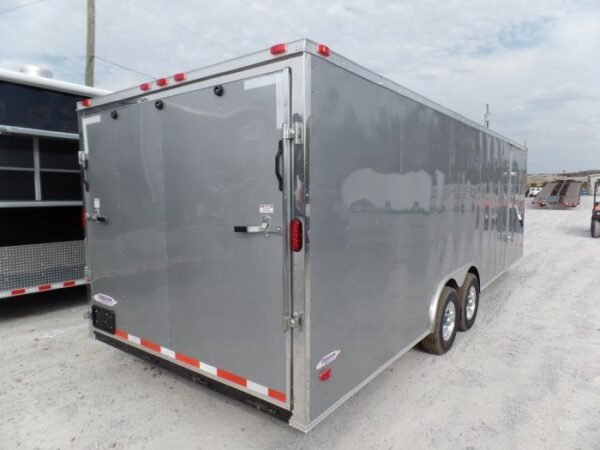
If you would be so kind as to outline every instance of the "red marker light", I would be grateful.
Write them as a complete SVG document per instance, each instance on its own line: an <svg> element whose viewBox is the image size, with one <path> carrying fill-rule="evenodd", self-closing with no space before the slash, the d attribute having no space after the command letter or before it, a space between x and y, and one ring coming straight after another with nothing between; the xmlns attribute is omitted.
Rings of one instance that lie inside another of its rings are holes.
<svg viewBox="0 0 600 450"><path fill-rule="evenodd" d="M156 80L156 84L160 87L163 87L168 85L168 81L167 78L158 78L160 79Z"/></svg>
<svg viewBox="0 0 600 450"><path fill-rule="evenodd" d="M318 53L326 57L330 56L330 51L329 47L323 44L319 44L317 48Z"/></svg>
<svg viewBox="0 0 600 450"><path fill-rule="evenodd" d="M319 373L319 380L322 382L329 380L331 376L332 371L331 368L327 368Z"/></svg>
<svg viewBox="0 0 600 450"><path fill-rule="evenodd" d="M139 85L140 90L145 91L147 91L151 89L151 84L146 82Z"/></svg>
<svg viewBox="0 0 600 450"><path fill-rule="evenodd" d="M173 77L176 82L181 82L186 80L186 74L184 73L178 73L173 76Z"/></svg>
<svg viewBox="0 0 600 450"><path fill-rule="evenodd" d="M83 99L82 102L81 101L83 107L87 107L91 106L91 99L87 98L88 99Z"/></svg>
<svg viewBox="0 0 600 450"><path fill-rule="evenodd" d="M290 225L290 247L292 251L297 252L302 251L303 241L303 227L302 222L296 218L291 220Z"/></svg>
<svg viewBox="0 0 600 450"><path fill-rule="evenodd" d="M279 44L277 44L271 47L270 49L270 53L273 55L279 55L285 53L287 50L287 45L283 43Z"/></svg>

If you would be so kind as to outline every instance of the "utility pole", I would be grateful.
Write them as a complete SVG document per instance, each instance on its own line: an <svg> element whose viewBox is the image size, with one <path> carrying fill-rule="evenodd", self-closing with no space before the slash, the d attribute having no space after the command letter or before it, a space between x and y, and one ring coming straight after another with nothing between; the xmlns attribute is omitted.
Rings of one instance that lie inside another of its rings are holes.
<svg viewBox="0 0 600 450"><path fill-rule="evenodd" d="M85 83L88 86L94 86L94 68L95 46L95 0L87 0L87 31L86 54Z"/></svg>
<svg viewBox="0 0 600 450"><path fill-rule="evenodd" d="M489 128L489 117L491 114L489 110L489 104L486 103L486 111L484 115L484 121L486 128Z"/></svg>

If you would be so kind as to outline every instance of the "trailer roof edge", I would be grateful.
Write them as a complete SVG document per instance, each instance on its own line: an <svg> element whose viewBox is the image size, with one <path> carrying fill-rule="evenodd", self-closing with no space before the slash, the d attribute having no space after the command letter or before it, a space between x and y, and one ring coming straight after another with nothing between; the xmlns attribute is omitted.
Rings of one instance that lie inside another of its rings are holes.
<svg viewBox="0 0 600 450"><path fill-rule="evenodd" d="M405 87L400 84L373 71L333 51L329 51L329 55L325 57L319 53L319 44L309 39L305 38L286 43L286 52L273 56L268 48L250 54L230 59L225 61L187 72L185 82L171 84L167 89L219 75L237 71L278 60L292 57L302 53L307 53L326 60L342 68L411 99L421 103L437 111L475 128L485 133L501 139L522 150L527 151L525 146L466 117ZM104 95L101 99L96 99L93 106L100 106L134 97L142 97L160 89L153 89L145 91L141 91L138 86ZM78 109L89 109L78 104Z"/></svg>
<svg viewBox="0 0 600 450"><path fill-rule="evenodd" d="M0 68L0 81L7 81L39 88L48 89L73 94L85 96L97 96L109 94L111 91L106 90L53 79L30 75L10 70Z"/></svg>
<svg viewBox="0 0 600 450"><path fill-rule="evenodd" d="M372 70L365 67L335 52L330 50L330 56L323 58L334 64L355 74L389 89L402 95L425 105L437 111L475 128L483 132L499 138L524 151L528 151L525 146L507 137L480 124L469 118L407 88L399 83L378 74ZM305 51L315 56L322 57L318 50L319 44L308 39L304 39L306 46Z"/></svg>

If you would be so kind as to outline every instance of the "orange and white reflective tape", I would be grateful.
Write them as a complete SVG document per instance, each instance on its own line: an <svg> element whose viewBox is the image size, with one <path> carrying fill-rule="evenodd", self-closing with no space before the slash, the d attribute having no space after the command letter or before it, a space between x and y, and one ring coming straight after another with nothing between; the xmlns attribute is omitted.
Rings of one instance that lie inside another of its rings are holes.
<svg viewBox="0 0 600 450"><path fill-rule="evenodd" d="M40 285L31 287L19 288L8 290L0 291L0 298L14 297L22 295L35 293L71 287L79 285L87 284L89 282L85 279L78 279L76 280L70 280L59 282Z"/></svg>
<svg viewBox="0 0 600 450"><path fill-rule="evenodd" d="M199 360L164 347L151 341L136 336L119 329L115 329L115 335L121 339L143 347L165 356L170 359L183 363L197 371L204 372L213 376L227 381L245 388L251 391L276 400L283 403L286 403L286 394L277 390L267 387L236 374L223 369L212 366Z"/></svg>

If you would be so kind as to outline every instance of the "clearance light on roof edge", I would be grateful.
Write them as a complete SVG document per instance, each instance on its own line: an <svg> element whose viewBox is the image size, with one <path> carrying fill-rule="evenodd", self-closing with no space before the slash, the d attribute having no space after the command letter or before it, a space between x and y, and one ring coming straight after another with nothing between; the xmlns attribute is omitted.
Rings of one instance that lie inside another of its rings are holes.
<svg viewBox="0 0 600 450"><path fill-rule="evenodd" d="M162 87L164 87L168 85L168 81L167 78L160 78L156 80L156 82L157 86Z"/></svg>
<svg viewBox="0 0 600 450"><path fill-rule="evenodd" d="M270 49L270 53L273 55L279 55L284 53L287 52L287 45L283 43L279 44L277 44L272 46Z"/></svg>
<svg viewBox="0 0 600 450"><path fill-rule="evenodd" d="M317 50L319 54L326 57L330 56L330 51L329 47L323 44L320 44L317 46Z"/></svg>
<svg viewBox="0 0 600 450"><path fill-rule="evenodd" d="M91 99L87 98L88 99L83 99L81 103L83 107L87 107L91 106Z"/></svg>
<svg viewBox="0 0 600 450"><path fill-rule="evenodd" d="M185 73L178 73L173 76L174 81L179 82L185 81L186 79L187 78Z"/></svg>
<svg viewBox="0 0 600 450"><path fill-rule="evenodd" d="M151 89L151 83L146 82L139 85L140 90L145 91L147 91Z"/></svg>

